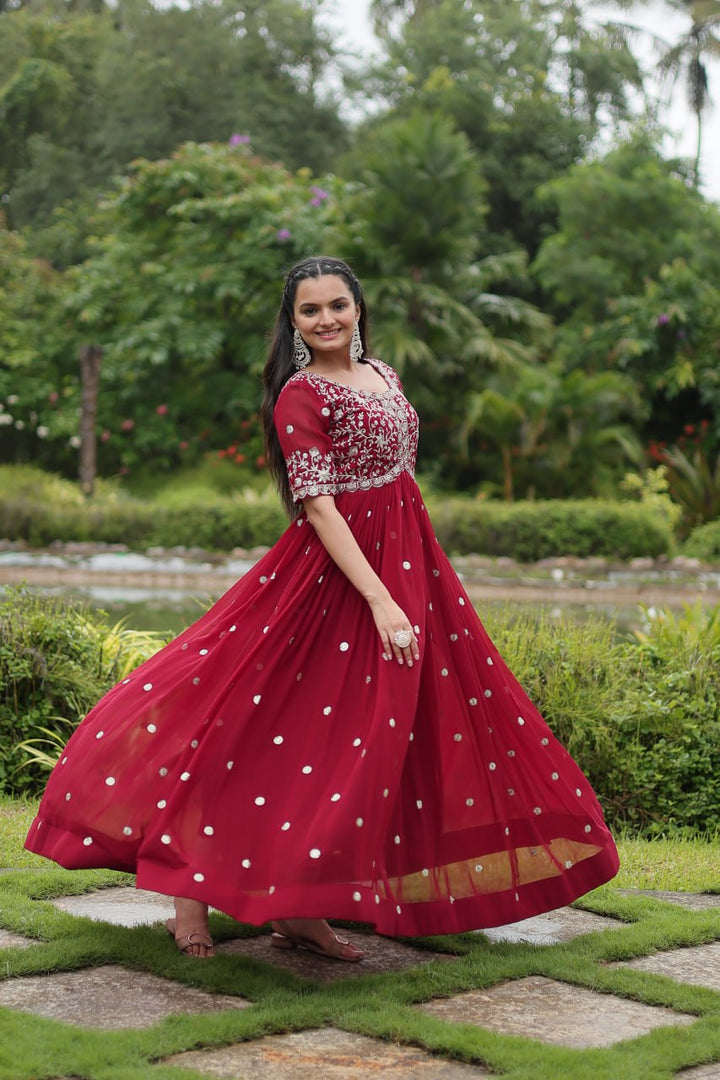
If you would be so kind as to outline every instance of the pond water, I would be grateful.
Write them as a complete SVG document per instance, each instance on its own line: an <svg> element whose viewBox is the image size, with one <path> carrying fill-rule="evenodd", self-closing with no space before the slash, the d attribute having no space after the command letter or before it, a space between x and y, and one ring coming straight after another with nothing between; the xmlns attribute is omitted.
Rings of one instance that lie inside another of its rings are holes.
<svg viewBox="0 0 720 1080"><path fill-rule="evenodd" d="M4 585L22 583L47 593L71 595L94 609L104 611L112 624L122 619L129 628L177 634L194 621L234 582L252 567L262 550L221 555L178 549L135 553L123 549L84 544L57 545L49 551L28 551L17 545L0 542L0 595ZM583 621L593 615L603 615L615 623L619 634L629 633L642 622L641 606L677 608L700 599L707 604L720 604L720 569L691 565L693 561L679 558L665 563L637 560L626 566L611 566L603 560L556 559L525 567L510 560L469 556L452 560L482 618L489 618L494 608L512 606L514 611Z"/></svg>

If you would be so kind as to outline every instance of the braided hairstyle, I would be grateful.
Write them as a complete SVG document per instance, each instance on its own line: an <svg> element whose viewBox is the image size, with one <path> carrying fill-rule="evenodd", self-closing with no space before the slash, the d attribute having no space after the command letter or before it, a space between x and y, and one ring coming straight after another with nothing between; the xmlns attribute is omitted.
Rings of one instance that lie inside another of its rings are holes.
<svg viewBox="0 0 720 1080"><path fill-rule="evenodd" d="M345 262L332 257L314 256L303 260L294 266L285 277L281 303L273 331L269 352L263 374L264 395L261 407L261 416L264 430L266 459L284 505L292 519L301 511L292 498L284 458L273 420L274 409L282 388L297 370L293 362L293 337L294 329L292 321L295 298L300 281L331 275L342 277L348 287L356 304L360 305L359 330L365 356L366 352L367 310L361 286L353 271Z"/></svg>

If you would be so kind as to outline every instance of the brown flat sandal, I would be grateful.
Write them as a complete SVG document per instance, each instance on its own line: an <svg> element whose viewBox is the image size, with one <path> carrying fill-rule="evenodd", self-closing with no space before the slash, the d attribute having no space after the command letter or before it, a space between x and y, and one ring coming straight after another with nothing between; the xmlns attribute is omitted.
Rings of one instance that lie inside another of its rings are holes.
<svg viewBox="0 0 720 1080"><path fill-rule="evenodd" d="M303 948L315 954L326 958L350 962L358 962L363 959L364 953L357 946L333 935L333 943L329 948L325 948L312 939L296 933L289 932L285 923L278 921L271 923L274 932L271 936L271 947L283 949Z"/></svg>
<svg viewBox="0 0 720 1080"><path fill-rule="evenodd" d="M208 949L213 949L214 943L209 935L202 932L191 932L186 935L176 936L175 929L176 925L174 919L168 919L165 924L167 931L173 939L179 952L189 956L194 959L206 959L211 957L196 956L188 951L195 946L202 946Z"/></svg>

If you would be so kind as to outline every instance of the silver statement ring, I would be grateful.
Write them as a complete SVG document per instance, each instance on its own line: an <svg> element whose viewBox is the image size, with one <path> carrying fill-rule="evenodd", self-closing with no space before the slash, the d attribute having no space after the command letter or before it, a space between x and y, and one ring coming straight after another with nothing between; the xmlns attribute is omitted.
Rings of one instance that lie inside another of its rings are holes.
<svg viewBox="0 0 720 1080"><path fill-rule="evenodd" d="M402 649L410 646L412 639L412 632L408 629L402 629L394 632L393 639L395 645Z"/></svg>

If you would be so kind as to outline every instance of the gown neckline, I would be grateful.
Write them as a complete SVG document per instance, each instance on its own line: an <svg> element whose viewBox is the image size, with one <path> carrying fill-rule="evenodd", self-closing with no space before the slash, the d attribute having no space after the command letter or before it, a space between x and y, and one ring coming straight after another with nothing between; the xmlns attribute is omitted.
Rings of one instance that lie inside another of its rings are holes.
<svg viewBox="0 0 720 1080"><path fill-rule="evenodd" d="M307 376L356 393L373 397L381 397L393 394L395 388L391 386L383 374L375 360L368 358L364 362L369 364L378 373L385 383L387 389L383 390L373 391L343 383L316 372L306 370L301 373Z"/></svg>

